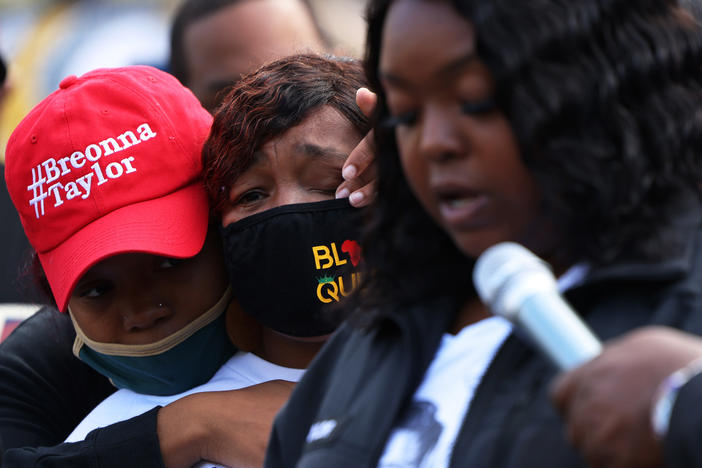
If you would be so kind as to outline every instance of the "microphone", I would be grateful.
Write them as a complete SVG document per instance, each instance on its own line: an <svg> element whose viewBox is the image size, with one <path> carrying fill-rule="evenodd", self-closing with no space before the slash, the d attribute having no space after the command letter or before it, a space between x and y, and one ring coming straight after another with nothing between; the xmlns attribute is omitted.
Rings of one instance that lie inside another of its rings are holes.
<svg viewBox="0 0 702 468"><path fill-rule="evenodd" d="M508 242L503 242L490 247L478 258L473 271L473 281L480 298L491 310L493 314L504 317L526 332L546 355L562 370L568 370L594 358L601 352L602 346L600 342L561 296L557 288L557 283L548 264L519 244Z"/></svg>

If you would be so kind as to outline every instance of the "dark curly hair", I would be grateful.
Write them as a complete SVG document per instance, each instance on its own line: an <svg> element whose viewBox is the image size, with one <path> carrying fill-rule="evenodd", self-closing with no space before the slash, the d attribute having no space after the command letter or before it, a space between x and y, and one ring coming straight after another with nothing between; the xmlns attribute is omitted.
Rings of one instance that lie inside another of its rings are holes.
<svg viewBox="0 0 702 468"><path fill-rule="evenodd" d="M368 119L356 105L355 96L357 88L367 86L361 63L353 59L314 54L298 54L274 61L246 76L229 92L216 112L210 134L204 145L202 154L205 185L209 195L214 216L220 214L228 199L229 189L237 179L253 162L255 153L263 144L300 123L313 112L324 106L331 106L350 122L360 134L364 135L369 129Z"/></svg>
<svg viewBox="0 0 702 468"><path fill-rule="evenodd" d="M683 199L698 197L702 171L699 154L702 135L702 35L695 20L673 0L426 0L447 2L475 27L478 55L490 70L496 84L496 100L518 139L521 155L542 191L544 213L562 232L560 250L566 262L586 261L601 264L628 257L653 260L670 255L675 231L673 219ZM392 0L372 0L367 10L368 30L365 66L370 85L379 97L374 126L378 155L378 197L364 245L364 256L373 276L366 275L363 294L369 304L416 300L436 294L459 296L472 293L470 259L465 259L419 205L404 179L393 131L381 124L389 115L378 72L383 24Z"/></svg>

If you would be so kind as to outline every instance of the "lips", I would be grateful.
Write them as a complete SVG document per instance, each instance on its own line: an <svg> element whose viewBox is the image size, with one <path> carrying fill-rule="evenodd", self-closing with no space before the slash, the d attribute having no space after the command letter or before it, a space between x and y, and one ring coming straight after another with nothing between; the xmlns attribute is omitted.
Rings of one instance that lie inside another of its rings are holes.
<svg viewBox="0 0 702 468"><path fill-rule="evenodd" d="M457 229L474 228L483 224L482 219L482 215L488 202L488 198L484 193L462 186L455 184L438 184L435 188L438 210L443 222L447 227Z"/></svg>

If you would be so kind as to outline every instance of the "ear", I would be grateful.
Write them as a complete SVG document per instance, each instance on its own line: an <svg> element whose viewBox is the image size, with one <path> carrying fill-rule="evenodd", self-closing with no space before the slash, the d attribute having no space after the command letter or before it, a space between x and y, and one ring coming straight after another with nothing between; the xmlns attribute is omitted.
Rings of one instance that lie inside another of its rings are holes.
<svg viewBox="0 0 702 468"><path fill-rule="evenodd" d="M226 314L226 327L228 336L234 345L241 351L250 352L256 350L259 346L261 338L261 326L259 322L244 312L236 299L233 299L228 308Z"/></svg>

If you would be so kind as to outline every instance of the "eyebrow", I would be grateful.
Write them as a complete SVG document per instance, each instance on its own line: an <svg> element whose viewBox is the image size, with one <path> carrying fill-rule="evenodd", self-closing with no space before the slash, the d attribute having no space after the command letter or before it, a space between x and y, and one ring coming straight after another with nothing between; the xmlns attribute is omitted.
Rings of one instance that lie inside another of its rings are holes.
<svg viewBox="0 0 702 468"><path fill-rule="evenodd" d="M456 59L441 67L435 74L437 77L442 78L448 77L455 74L459 70L478 59L478 57L474 51L472 51ZM381 79L385 80L399 87L409 87L413 86L404 78L381 70L379 72Z"/></svg>
<svg viewBox="0 0 702 468"><path fill-rule="evenodd" d="M318 145L311 143L300 143L302 144L296 145L295 150L303 154L308 155L312 157L329 157L340 158L345 160L349 155L336 149L332 147L326 147Z"/></svg>

